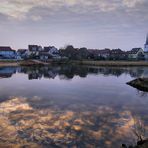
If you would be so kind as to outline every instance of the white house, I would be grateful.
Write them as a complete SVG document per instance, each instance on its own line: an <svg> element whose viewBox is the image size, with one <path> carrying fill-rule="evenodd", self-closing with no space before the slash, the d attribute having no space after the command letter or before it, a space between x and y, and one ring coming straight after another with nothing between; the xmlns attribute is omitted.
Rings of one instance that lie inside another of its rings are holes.
<svg viewBox="0 0 148 148"><path fill-rule="evenodd" d="M51 55L47 52L43 52L42 50L39 54L39 56L40 60L45 61L46 61L51 58Z"/></svg>
<svg viewBox="0 0 148 148"><path fill-rule="evenodd" d="M5 46L0 46L0 59L15 59L16 57L16 51L11 49L11 47Z"/></svg>
<svg viewBox="0 0 148 148"><path fill-rule="evenodd" d="M44 47L44 52L48 53L51 57L52 58L59 59L60 58L59 54L59 50L53 46L47 46L49 47Z"/></svg>
<svg viewBox="0 0 148 148"><path fill-rule="evenodd" d="M50 46L42 48L41 46L35 45L29 45L28 48L28 53L29 57L36 58L38 58L42 60L46 60L52 58L59 58L60 56L59 57L59 53L58 49L53 46Z"/></svg>
<svg viewBox="0 0 148 148"><path fill-rule="evenodd" d="M59 54L59 53L58 49L53 46L47 46L49 47L44 47L44 51L49 53L52 54Z"/></svg>
<svg viewBox="0 0 148 148"><path fill-rule="evenodd" d="M140 59L144 58L144 52L142 48L133 48L132 50L128 52L128 58L134 60Z"/></svg>

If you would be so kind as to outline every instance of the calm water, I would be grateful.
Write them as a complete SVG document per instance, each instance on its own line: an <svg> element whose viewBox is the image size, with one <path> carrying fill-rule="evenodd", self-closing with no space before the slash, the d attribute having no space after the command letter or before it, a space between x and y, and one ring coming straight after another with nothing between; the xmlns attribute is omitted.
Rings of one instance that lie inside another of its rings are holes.
<svg viewBox="0 0 148 148"><path fill-rule="evenodd" d="M145 135L147 138L148 124L148 94L126 85L126 82L141 76L148 76L148 68L144 67L122 68L114 68L71 66L55 66L53 67L42 67L38 68L32 67L33 68L25 67L10 67L0 68L0 143L0 147L7 146L46 147L69 148L73 147L84 148L116 148L120 147L122 143L130 144L134 144L137 140L134 134L139 121L146 130Z"/></svg>

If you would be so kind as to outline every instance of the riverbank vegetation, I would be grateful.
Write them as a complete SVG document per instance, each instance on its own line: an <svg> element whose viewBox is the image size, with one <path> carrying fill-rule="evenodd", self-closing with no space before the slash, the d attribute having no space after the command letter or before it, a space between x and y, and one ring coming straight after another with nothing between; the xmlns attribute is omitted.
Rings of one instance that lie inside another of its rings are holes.
<svg viewBox="0 0 148 148"><path fill-rule="evenodd" d="M100 61L84 60L49 60L45 62L43 61L35 60L31 60L15 61L9 61L5 60L7 61L0 61L0 67L7 66L20 66L18 65L25 66L41 65L40 66L55 64L58 65L64 64L68 65L67 64L86 65L91 66L98 66L115 67L124 67L141 66L148 66L148 62L144 61Z"/></svg>

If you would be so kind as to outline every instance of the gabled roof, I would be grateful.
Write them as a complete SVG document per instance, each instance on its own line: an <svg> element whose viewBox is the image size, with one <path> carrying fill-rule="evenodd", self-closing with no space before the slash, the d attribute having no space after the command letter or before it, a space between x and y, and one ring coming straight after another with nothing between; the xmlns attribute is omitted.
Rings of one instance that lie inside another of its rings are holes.
<svg viewBox="0 0 148 148"><path fill-rule="evenodd" d="M28 47L38 47L38 45L28 45Z"/></svg>
<svg viewBox="0 0 148 148"><path fill-rule="evenodd" d="M137 54L139 51L140 50L143 48L133 48L130 52L129 50L129 54Z"/></svg>
<svg viewBox="0 0 148 148"><path fill-rule="evenodd" d="M26 49L18 49L18 51L16 52L23 54L28 50Z"/></svg>
<svg viewBox="0 0 148 148"><path fill-rule="evenodd" d="M109 49L101 49L103 50L98 50L98 53L103 54L109 54L111 50Z"/></svg>
<svg viewBox="0 0 148 148"><path fill-rule="evenodd" d="M51 48L50 46L48 47L44 47L44 52L49 52Z"/></svg>
<svg viewBox="0 0 148 148"><path fill-rule="evenodd" d="M49 52L50 50L54 48L56 49L58 49L53 46L45 46L44 49L45 52Z"/></svg>
<svg viewBox="0 0 148 148"><path fill-rule="evenodd" d="M120 49L112 49L111 52L111 54L123 54L125 52Z"/></svg>
<svg viewBox="0 0 148 148"><path fill-rule="evenodd" d="M37 45L28 45L28 47L30 51L34 51L34 49L35 47L37 51L39 46Z"/></svg>
<svg viewBox="0 0 148 148"><path fill-rule="evenodd" d="M11 49L12 48L8 46L0 46L0 51L15 51Z"/></svg>

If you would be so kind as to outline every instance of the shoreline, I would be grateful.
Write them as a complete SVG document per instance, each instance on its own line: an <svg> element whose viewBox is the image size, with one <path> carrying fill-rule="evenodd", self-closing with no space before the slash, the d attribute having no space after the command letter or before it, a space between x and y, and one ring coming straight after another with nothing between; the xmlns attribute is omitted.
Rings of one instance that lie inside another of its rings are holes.
<svg viewBox="0 0 148 148"><path fill-rule="evenodd" d="M124 67L145 66L147 67L148 65L148 61L80 61L72 60L64 62L60 61L51 61L47 63L41 62L37 62L37 60L29 60L27 61L0 61L0 67L13 66L35 66L39 65L42 66L46 66L54 64L60 65L69 64L75 64L89 66L95 66L112 67Z"/></svg>
<svg viewBox="0 0 148 148"><path fill-rule="evenodd" d="M148 61L72 61L72 63L80 64L81 65L96 66L113 67L126 67L141 66L148 66Z"/></svg>
<svg viewBox="0 0 148 148"><path fill-rule="evenodd" d="M18 62L1 62L0 60L0 67L10 67L8 66L12 67L16 67L20 65L19 64Z"/></svg>

